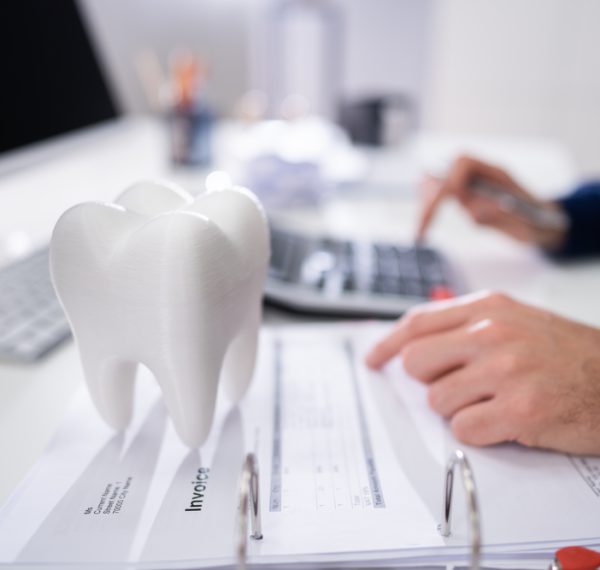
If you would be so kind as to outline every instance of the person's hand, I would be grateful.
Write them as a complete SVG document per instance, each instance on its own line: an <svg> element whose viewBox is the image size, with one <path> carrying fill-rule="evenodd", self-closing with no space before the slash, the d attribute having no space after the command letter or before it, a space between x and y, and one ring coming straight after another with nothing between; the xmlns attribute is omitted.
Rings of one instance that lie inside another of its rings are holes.
<svg viewBox="0 0 600 570"><path fill-rule="evenodd" d="M366 360L368 366L377 370L396 355L401 356L405 370L413 377L428 385L428 398L432 409L450 420L451 429L459 440L471 445L487 445L507 441L516 441L525 445L578 453L600 454L600 330L573 322L549 312L523 304L499 293L479 293L417 307L400 319L390 334L373 347Z"/></svg>
<svg viewBox="0 0 600 570"><path fill-rule="evenodd" d="M565 239L566 227L540 227L518 212L503 209L499 201L488 196L473 191L473 184L477 182L490 183L536 207L554 213L559 212L560 208L555 202L538 200L518 184L507 172L502 169L467 156L462 156L455 161L444 179L426 176L422 184L423 205L417 231L417 240L422 242L441 202L450 196L458 200L475 222L496 228L518 240L540 246L550 250L557 250Z"/></svg>

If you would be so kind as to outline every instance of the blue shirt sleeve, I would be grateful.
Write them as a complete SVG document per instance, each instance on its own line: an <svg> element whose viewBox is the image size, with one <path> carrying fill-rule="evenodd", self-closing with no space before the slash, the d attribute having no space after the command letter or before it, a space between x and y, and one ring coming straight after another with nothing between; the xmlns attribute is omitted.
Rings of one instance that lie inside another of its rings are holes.
<svg viewBox="0 0 600 570"><path fill-rule="evenodd" d="M561 257L573 257L595 255L600 255L600 180L581 184L572 194L556 201L565 211L570 221L570 225L565 242L560 250L554 253Z"/></svg>

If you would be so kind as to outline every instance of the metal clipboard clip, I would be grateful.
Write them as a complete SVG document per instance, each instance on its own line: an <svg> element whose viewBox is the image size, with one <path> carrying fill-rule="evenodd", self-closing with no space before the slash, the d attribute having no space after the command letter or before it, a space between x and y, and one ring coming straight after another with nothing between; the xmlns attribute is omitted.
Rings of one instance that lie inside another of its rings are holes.
<svg viewBox="0 0 600 570"><path fill-rule="evenodd" d="M239 487L238 541L236 550L238 570L247 570L247 560L248 538L258 540L263 538L261 523L260 494L258 463L256 457L253 453L248 453L244 462ZM480 518L473 473L465 454L460 450L455 450L450 457L446 466L444 496L443 522L440 526L440 533L446 537L451 535L451 512L455 467L459 466L465 490L467 494L467 501L471 531L471 570L480 570L481 541ZM248 514L250 510L250 516L252 533L248 534Z"/></svg>
<svg viewBox="0 0 600 570"><path fill-rule="evenodd" d="M261 517L259 487L259 476L258 463L254 453L248 453L244 462L240 479L239 490L238 538L237 547L237 564L238 570L246 570L247 564L246 564L248 544L248 536L252 539L260 541L263 537L261 525ZM248 535L248 512L250 509L250 514L252 533Z"/></svg>
<svg viewBox="0 0 600 570"><path fill-rule="evenodd" d="M467 503L471 535L471 561L470 566L471 570L480 570L481 544L481 531L479 510L476 492L476 488L472 470L468 461L463 451L459 450L455 450L451 455L446 466L444 494L444 499L443 522L439 528L442 536L447 537L451 535L451 510L455 467L459 465L463 483L467 497Z"/></svg>

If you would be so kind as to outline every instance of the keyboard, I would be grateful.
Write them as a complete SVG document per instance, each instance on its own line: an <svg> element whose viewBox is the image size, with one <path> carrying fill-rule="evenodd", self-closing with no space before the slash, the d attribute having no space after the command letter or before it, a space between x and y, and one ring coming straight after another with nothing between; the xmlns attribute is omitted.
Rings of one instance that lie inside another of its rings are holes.
<svg viewBox="0 0 600 570"><path fill-rule="evenodd" d="M425 246L403 246L391 243L373 243L307 235L276 226L271 228L271 242L272 254L266 289L266 299L272 303L297 311L321 314L382 317L397 317L413 305L426 301L450 298L466 291L457 271L439 251Z"/></svg>
<svg viewBox="0 0 600 570"><path fill-rule="evenodd" d="M44 248L0 270L0 359L16 361L36 361L71 336L70 327L53 289L50 278L48 260L48 249Z"/></svg>

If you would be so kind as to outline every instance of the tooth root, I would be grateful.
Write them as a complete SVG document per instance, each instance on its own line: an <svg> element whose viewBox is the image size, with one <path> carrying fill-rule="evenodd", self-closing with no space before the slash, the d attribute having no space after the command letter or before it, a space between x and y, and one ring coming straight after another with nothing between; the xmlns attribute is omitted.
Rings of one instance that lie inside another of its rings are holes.
<svg viewBox="0 0 600 570"><path fill-rule="evenodd" d="M199 447L206 439L212 426L218 389L220 371L222 366L224 350L220 343L210 342L202 346L196 346L186 354L178 352L175 360L170 359L171 365L168 369L159 365L152 370L161 388L164 400L175 429L182 441L191 448Z"/></svg>
<svg viewBox="0 0 600 570"><path fill-rule="evenodd" d="M237 402L242 398L248 387L252 377L256 356L261 315L260 298L256 298L255 307L241 324L239 332L229 345L224 361L221 376L226 393L232 401Z"/></svg>
<svg viewBox="0 0 600 570"><path fill-rule="evenodd" d="M81 350L84 372L91 397L103 419L112 427L117 430L124 430L130 422L132 416L134 384L137 367L137 363L114 358L101 359L84 357L85 352Z"/></svg>

